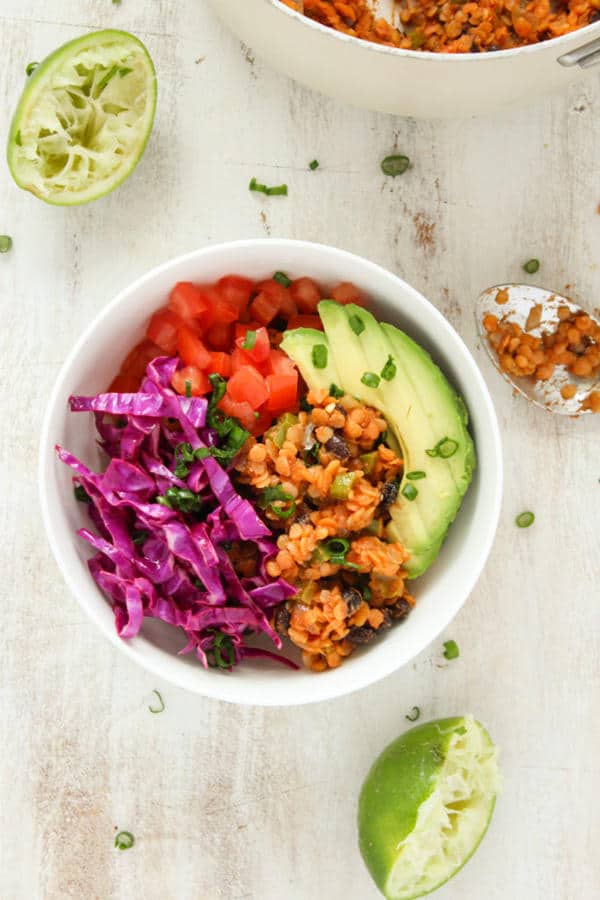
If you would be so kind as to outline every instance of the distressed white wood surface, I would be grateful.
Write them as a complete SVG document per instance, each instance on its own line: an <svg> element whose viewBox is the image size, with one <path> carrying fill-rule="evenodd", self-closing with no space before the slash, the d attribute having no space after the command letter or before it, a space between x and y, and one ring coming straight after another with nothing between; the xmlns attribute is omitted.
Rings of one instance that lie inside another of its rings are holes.
<svg viewBox="0 0 600 900"><path fill-rule="evenodd" d="M600 890L599 747L600 743L599 422L553 418L513 397L476 342L473 300L486 285L521 277L520 263L539 256L541 282L597 306L600 287L600 182L598 175L600 71L569 94L512 114L454 123L404 121L341 106L270 72L220 26L202 0L61 0L3 0L0 15L0 135L4 140L27 64L89 28L125 27L146 41L158 67L159 103L155 130L141 166L115 194L86 208L63 210L45 206L16 188L0 164L0 232L13 235L14 249L0 258L2 435L2 566L0 896L3 900L115 899L122 900L371 900L377 897L356 850L355 803L361 779L377 752L406 727L405 713L418 703L426 718L469 711L481 717L501 746L505 785L490 832L468 867L436 896L444 900L593 900ZM156 263L208 242L268 234L331 242L380 261L423 291L452 321L477 356L496 401L505 443L506 489L502 519L493 553L477 588L447 633L461 645L460 660L439 668L441 641L386 681L354 696L316 707L286 710L242 709L188 695L139 670L96 633L62 583L42 533L36 490L36 452L42 412L58 367L83 326L121 288ZM378 161L396 148L409 154L415 168L394 182L381 176ZM246 190L250 176L289 184L289 197L266 199ZM115 825L135 832L136 848L121 854L112 848ZM514 514L530 507L538 518L529 532L514 528ZM147 712L153 687L161 689L167 708L159 717ZM314 156L322 163L317 173L306 171Z"/></svg>

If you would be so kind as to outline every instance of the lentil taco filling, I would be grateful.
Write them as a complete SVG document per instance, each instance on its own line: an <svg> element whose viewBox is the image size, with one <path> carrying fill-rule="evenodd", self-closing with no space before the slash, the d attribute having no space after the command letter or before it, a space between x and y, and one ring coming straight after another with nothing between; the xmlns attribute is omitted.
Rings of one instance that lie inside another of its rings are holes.
<svg viewBox="0 0 600 900"><path fill-rule="evenodd" d="M450 0L396 0L399 27L375 13L376 3L365 0L280 0L287 6L322 24L354 37L397 48L441 52L458 53L502 50L526 45L554 38L591 24L600 18L600 0L531 0L524 2L517 0L478 0L474 2L454 2Z"/></svg>
<svg viewBox="0 0 600 900"><path fill-rule="evenodd" d="M336 667L355 649L409 614L414 601L405 588L403 564L409 556L401 543L385 541L384 530L389 518L389 507L397 499L399 480L403 471L403 460L385 442L387 423L378 411L348 395L334 396L325 390L309 391L299 415L287 414L259 440L250 437L235 465L238 483L248 487L250 497L263 509L270 528L277 534L277 555L266 563L266 572L273 578L283 577L297 588L299 593L277 609L274 618L275 629L301 649L305 665L316 672Z"/></svg>

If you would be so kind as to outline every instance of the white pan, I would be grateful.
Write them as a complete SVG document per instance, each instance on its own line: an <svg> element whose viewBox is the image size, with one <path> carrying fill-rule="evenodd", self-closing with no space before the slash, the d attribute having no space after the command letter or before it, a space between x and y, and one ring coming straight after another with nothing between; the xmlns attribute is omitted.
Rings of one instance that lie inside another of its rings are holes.
<svg viewBox="0 0 600 900"><path fill-rule="evenodd" d="M509 50L474 54L446 54L390 48L347 36L312 21L275 0L211 0L220 17L240 38L273 67L304 84L340 100L379 111L424 118L469 116L528 102L543 94L559 90L581 77L600 62L600 21L575 32L537 44Z"/></svg>

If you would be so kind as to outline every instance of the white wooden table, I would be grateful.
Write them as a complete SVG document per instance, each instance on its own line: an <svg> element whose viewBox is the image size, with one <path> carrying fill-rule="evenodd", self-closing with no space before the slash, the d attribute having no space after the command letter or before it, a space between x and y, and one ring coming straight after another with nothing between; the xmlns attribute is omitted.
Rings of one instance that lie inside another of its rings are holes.
<svg viewBox="0 0 600 900"><path fill-rule="evenodd" d="M361 779L377 752L406 727L405 714L417 703L426 718L471 711L485 722L501 747L505 785L489 835L468 867L436 896L443 900L591 900L600 894L600 734L599 421L554 419L512 396L476 342L473 301L484 286L521 277L521 263L534 255L541 260L540 281L598 307L600 243L598 152L600 145L600 72L568 94L515 113L464 122L413 122L345 108L269 71L220 26L202 0L52 0L2 0L0 15L1 139L5 137L27 64L89 28L125 27L146 41L158 70L159 104L155 128L144 161L126 184L102 202L70 211L53 208L18 190L0 164L0 232L13 235L14 250L0 258L2 434L2 566L0 896L3 900L139 900L374 900L377 896L356 849L355 804ZM100 637L63 585L42 532L36 491L36 457L41 418L53 379L79 331L116 292L154 264L205 243L261 235L299 237L332 243L374 258L422 290L451 320L477 356L496 402L505 441L506 487L503 514L494 550L479 585L447 633L462 648L459 661L438 668L441 641L380 685L333 703L288 711L238 708L188 695L141 671ZM386 181L379 171L379 159L395 149L408 153L415 167L402 178ZM289 197L265 199L246 189L252 175L268 182L288 181ZM113 849L114 826L135 832L136 846L125 854ZM536 525L526 532L515 528L514 516L524 508L536 511ZM167 709L158 717L148 712L154 687L161 690ZM306 171L313 157L322 164L316 173Z"/></svg>

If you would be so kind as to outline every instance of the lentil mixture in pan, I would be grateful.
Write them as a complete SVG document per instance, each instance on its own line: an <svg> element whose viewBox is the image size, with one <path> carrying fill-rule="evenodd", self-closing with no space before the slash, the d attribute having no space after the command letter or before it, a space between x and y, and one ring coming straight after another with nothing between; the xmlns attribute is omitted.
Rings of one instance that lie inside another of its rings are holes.
<svg viewBox="0 0 600 900"><path fill-rule="evenodd" d="M269 526L278 533L276 557L266 564L269 576L283 577L298 587L299 593L277 611L274 624L279 633L288 636L302 651L305 665L316 671L336 667L357 647L370 641L380 631L406 617L415 601L405 589L403 565L408 556L401 544L385 542L383 530L389 518L388 508L396 499L404 462L383 441L387 425L381 414L350 396L333 397L323 391L308 391L304 411L285 417L259 441L250 438L235 466L240 481L259 494Z"/></svg>
<svg viewBox="0 0 600 900"><path fill-rule="evenodd" d="M286 5L325 25L358 38L398 48L438 52L459 53L501 50L539 42L571 32L600 19L600 0L530 0L524 3L517 0L478 0L474 2L459 2L432 0L399 0L397 13L399 21L398 27L376 14L376 3L365 0L280 0Z"/></svg>

